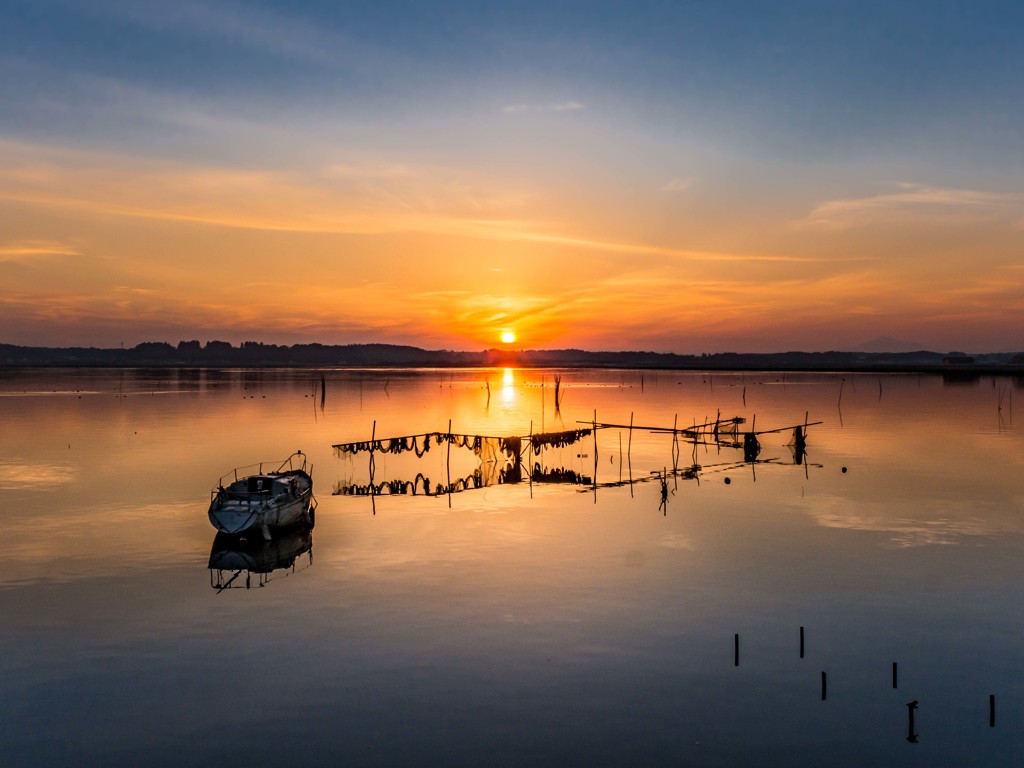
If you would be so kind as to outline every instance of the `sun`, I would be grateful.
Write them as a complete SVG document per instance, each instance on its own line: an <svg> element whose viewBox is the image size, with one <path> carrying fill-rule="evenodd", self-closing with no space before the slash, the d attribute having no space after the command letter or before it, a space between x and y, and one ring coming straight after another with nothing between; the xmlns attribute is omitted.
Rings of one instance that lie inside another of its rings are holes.
<svg viewBox="0 0 1024 768"><path fill-rule="evenodd" d="M516 337L515 333L509 330L501 332L500 338L503 343L508 344L514 343L516 341Z"/></svg>

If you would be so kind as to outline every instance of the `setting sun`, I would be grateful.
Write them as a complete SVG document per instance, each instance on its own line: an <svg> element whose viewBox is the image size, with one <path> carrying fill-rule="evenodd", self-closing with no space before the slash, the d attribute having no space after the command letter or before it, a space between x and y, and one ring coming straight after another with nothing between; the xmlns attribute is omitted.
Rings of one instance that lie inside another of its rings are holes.
<svg viewBox="0 0 1024 768"><path fill-rule="evenodd" d="M516 341L516 336L514 332L510 331L503 331L500 337L502 342L506 344L510 344Z"/></svg>

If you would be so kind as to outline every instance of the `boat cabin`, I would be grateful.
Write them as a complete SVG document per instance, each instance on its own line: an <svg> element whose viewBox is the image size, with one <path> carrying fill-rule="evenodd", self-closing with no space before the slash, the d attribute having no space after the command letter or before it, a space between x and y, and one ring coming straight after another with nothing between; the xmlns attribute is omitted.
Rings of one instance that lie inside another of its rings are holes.
<svg viewBox="0 0 1024 768"><path fill-rule="evenodd" d="M271 493L275 494L283 492L286 489L283 483L277 482L271 477L255 475L247 478L247 486L246 491L250 493Z"/></svg>

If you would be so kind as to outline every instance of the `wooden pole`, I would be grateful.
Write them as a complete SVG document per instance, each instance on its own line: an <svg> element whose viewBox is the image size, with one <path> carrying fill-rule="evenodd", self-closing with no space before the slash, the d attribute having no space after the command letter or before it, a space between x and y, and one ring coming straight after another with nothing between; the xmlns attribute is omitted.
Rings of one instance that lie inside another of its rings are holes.
<svg viewBox="0 0 1024 768"><path fill-rule="evenodd" d="M739 667L739 633L734 634L734 666Z"/></svg>
<svg viewBox="0 0 1024 768"><path fill-rule="evenodd" d="M371 434L369 465L370 479L370 488L372 512L374 516L376 515L375 500L374 478L375 470L375 464L374 451L375 439L376 421L374 419Z"/></svg>
<svg viewBox="0 0 1024 768"><path fill-rule="evenodd" d="M532 461L532 432L533 422L531 418L529 432L529 437L526 450L527 454L530 458L531 466L528 467L529 486L531 499L533 498L532 493L532 476L533 472Z"/></svg>
<svg viewBox="0 0 1024 768"><path fill-rule="evenodd" d="M678 456L679 452L678 443L678 434L677 430L678 426L678 412L674 415L672 452L674 475L678 469Z"/></svg>
<svg viewBox="0 0 1024 768"><path fill-rule="evenodd" d="M631 461L631 444L633 425L633 413L631 411L629 427L627 449L627 458L628 476L631 498L634 498L634 492L632 480Z"/></svg>
<svg viewBox="0 0 1024 768"><path fill-rule="evenodd" d="M622 459L621 430L618 434L619 452L619 481L621 484L622 478Z"/></svg>

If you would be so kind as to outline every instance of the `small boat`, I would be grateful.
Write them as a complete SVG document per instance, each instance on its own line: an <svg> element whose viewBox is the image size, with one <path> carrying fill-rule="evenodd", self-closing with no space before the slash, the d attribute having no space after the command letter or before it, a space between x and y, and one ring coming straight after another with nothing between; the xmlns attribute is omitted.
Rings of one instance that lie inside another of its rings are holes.
<svg viewBox="0 0 1024 768"><path fill-rule="evenodd" d="M312 492L312 465L308 464L303 453L299 451L286 458L274 471L264 471L264 464L236 468L221 478L213 490L208 514L211 522L218 531L233 536L240 536L248 532L261 534L264 540L272 540L272 530L298 527L313 528L315 507Z"/></svg>

